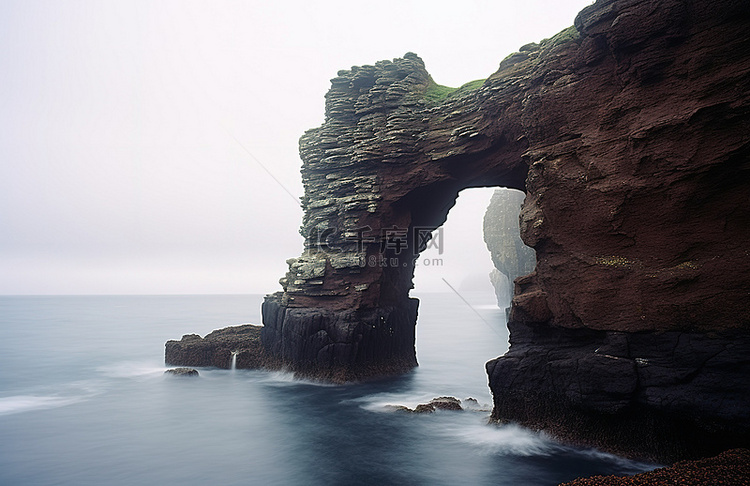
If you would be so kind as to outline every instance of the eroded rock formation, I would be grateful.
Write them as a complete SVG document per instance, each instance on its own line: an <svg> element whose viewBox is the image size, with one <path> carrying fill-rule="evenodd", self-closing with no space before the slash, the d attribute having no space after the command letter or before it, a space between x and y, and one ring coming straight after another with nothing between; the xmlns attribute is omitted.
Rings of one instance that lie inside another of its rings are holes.
<svg viewBox="0 0 750 486"><path fill-rule="evenodd" d="M477 89L461 88L444 100L439 99L446 89L435 84L418 56L409 53L403 58L339 72L326 98L326 120L322 127L307 132L300 141L305 212L302 230L306 248L301 257L289 261L289 271L281 283L285 291L268 297L263 306L263 343L265 350L299 373L337 382L403 372L417 365L414 344L418 301L409 297L416 256L430 244L430 233L443 223L461 188L499 185L523 189L527 166L521 155L528 145L519 128L498 116L505 108L491 101L503 87L487 85ZM513 86L513 79L499 82Z"/></svg>
<svg viewBox="0 0 750 486"><path fill-rule="evenodd" d="M524 193L508 189L496 189L484 216L483 227L483 236L495 267L490 274L490 279L494 287L498 302L498 307L505 308L509 307L513 291L513 283L516 278L533 272L536 262L534 250L524 244L520 237L519 220L519 213L524 197Z"/></svg>
<svg viewBox="0 0 750 486"><path fill-rule="evenodd" d="M486 366L494 399L493 417L546 429L559 436L631 454L670 460L750 443L750 152L750 19L746 0L600 0L577 15L574 27L538 44L528 44L502 62L495 75L450 93L434 83L416 54L340 72L326 97L326 122L301 137L305 247L301 257L290 260L282 292L268 296L263 306L262 344L265 355L299 373L337 382L402 372L416 365L414 341L418 302L409 296L416 255L431 242L424 236L443 223L461 188L499 185L527 192L520 218L521 238L537 252L536 271L517 280L510 319L510 351Z"/></svg>
<svg viewBox="0 0 750 486"><path fill-rule="evenodd" d="M184 368L174 368L165 370L164 374L169 376L186 377L195 377L199 376L199 372L197 370L190 368Z"/></svg>
<svg viewBox="0 0 750 486"><path fill-rule="evenodd" d="M525 46L502 62L499 70L476 89L464 88L444 99L416 55L340 72L326 98L326 123L302 137L306 252L291 261L283 292L269 297L264 304L263 343L267 351L298 371L329 379L344 380L402 371L416 364L413 339L418 302L408 297L415 255L429 243L418 236L441 225L461 188L502 185L527 191L521 215L522 238L537 253L536 271L517 281L510 322L511 351L487 365L495 403L494 417L549 429L561 436L627 452L648 436L646 456L671 458L690 455L723 444L747 441L750 424L750 339L750 243L748 190L750 145L750 51L747 4L741 1L600 1L579 13L574 27L545 42Z"/></svg>

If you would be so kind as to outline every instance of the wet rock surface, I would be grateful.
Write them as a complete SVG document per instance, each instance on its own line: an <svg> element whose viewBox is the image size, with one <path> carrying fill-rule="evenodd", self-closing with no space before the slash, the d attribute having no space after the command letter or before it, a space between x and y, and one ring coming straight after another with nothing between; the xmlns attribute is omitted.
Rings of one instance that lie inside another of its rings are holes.
<svg viewBox="0 0 750 486"><path fill-rule="evenodd" d="M260 345L260 334L261 326L251 325L243 325L229 327L213 331L203 338L195 334L184 335L180 341L172 340L168 341L165 346L165 363L169 365L205 367L215 367L229 369L232 364L232 354L236 353L235 364L237 369L255 369L270 365Z"/></svg>

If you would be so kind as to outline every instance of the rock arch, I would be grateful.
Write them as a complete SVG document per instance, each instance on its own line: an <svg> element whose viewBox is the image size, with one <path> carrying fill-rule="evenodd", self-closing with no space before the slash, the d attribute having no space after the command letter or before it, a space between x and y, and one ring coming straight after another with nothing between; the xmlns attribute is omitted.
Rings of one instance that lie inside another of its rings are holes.
<svg viewBox="0 0 750 486"><path fill-rule="evenodd" d="M409 297L414 255L426 243L414 235L441 225L459 190L469 187L504 186L527 191L520 219L522 239L537 252L537 265L533 274L517 279L510 317L510 351L486 366L494 399L493 417L543 427L563 437L627 453L665 460L694 455L732 445L750 445L750 255L750 202L747 198L750 167L750 49L746 34L750 20L747 2L694 0L599 0L578 14L574 27L538 44L528 44L501 62L499 70L482 83L473 83L452 92L435 84L415 54L339 72L326 96L326 122L301 137L305 247L301 257L290 260L282 291L265 298L261 338L265 354L301 374L338 382L402 372L415 366L414 333L418 303ZM396 238L404 238L408 248L393 246Z"/></svg>
<svg viewBox="0 0 750 486"><path fill-rule="evenodd" d="M523 155L529 145L513 118L498 118L490 87L462 88L440 100L431 100L430 94L439 90L419 57L410 53L401 58L339 72L326 98L326 120L322 127L307 132L300 141L305 212L301 231L306 240L303 256L289 261L289 272L281 282L285 292L267 297L263 310L264 323L263 342L266 350L298 372L337 381L400 372L415 366L414 337L418 302L408 296L414 271L414 260L429 242L424 237L443 224L460 191L466 187L505 186L524 190L528 166Z"/></svg>

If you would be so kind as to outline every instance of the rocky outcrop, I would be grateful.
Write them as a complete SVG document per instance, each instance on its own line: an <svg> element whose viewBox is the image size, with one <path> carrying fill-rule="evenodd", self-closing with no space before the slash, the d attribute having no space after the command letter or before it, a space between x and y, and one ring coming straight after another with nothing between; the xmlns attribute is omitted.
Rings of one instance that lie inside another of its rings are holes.
<svg viewBox="0 0 750 486"><path fill-rule="evenodd" d="M510 320L510 352L487 364L496 420L510 420L547 429L560 436L622 452L640 453L633 441L654 440L647 456L674 459L750 441L750 378L747 348L750 331L750 200L750 48L748 3L737 0L600 0L577 15L575 27L507 57L489 79L451 91L434 83L416 54L340 72L327 95L325 123L301 137L305 247L301 257L290 260L282 291L266 298L263 308L263 352L299 373L337 382L401 372L416 365L414 341L418 302L408 297L416 256L431 243L428 234L443 223L461 188L498 185L526 191L520 218L521 239L536 251L536 270L516 280Z"/></svg>
<svg viewBox="0 0 750 486"><path fill-rule="evenodd" d="M529 274L534 270L536 263L535 253L533 249L525 245L520 237L519 218L519 212L525 196L523 192L506 189L496 189L484 216L483 229L484 241L491 255L492 260L495 267L490 274L490 279L495 289L499 307L506 308L510 305L513 292L513 283L516 278Z"/></svg>
<svg viewBox="0 0 750 486"><path fill-rule="evenodd" d="M199 367L213 367L230 369L234 360L236 369L255 369L272 365L271 361L265 355L260 344L260 334L261 326L249 325L229 327L213 331L203 338L195 334L184 335L180 341L172 340L166 342L165 349L165 363L169 365Z"/></svg>

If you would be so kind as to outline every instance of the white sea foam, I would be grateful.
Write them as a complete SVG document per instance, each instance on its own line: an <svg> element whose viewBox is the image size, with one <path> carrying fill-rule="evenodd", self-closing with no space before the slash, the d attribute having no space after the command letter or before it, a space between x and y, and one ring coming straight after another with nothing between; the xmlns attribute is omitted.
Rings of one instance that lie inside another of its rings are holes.
<svg viewBox="0 0 750 486"><path fill-rule="evenodd" d="M392 412L394 406L404 406L413 409L420 404L425 404L436 398L443 396L455 396L448 393L420 392L414 393L379 393L349 400L349 402L358 403L365 410L376 412ZM480 403L475 403L461 398L461 405L465 410L475 412L486 412L491 411L491 405Z"/></svg>
<svg viewBox="0 0 750 486"><path fill-rule="evenodd" d="M477 449L479 453L489 455L538 456L548 455L559 449L559 445L546 438L542 435L516 425L510 424L497 426L477 423L473 425L462 424L444 428L443 432Z"/></svg>
<svg viewBox="0 0 750 486"><path fill-rule="evenodd" d="M663 467L659 464L651 463L637 461L618 456L595 449L577 449L576 451L579 455L592 458L598 460L614 463L625 473L630 474L634 474L646 471L652 470L658 467Z"/></svg>
<svg viewBox="0 0 750 486"><path fill-rule="evenodd" d="M105 376L111 378L137 378L161 376L166 369L164 366L155 364L150 362L119 362L99 367L98 370Z"/></svg>
<svg viewBox="0 0 750 486"><path fill-rule="evenodd" d="M403 406L414 409L417 405L426 403L439 396L446 396L432 393L386 393L388 392L369 395L349 400L349 402L358 403L365 410L376 412L389 412L393 410L392 406Z"/></svg>
<svg viewBox="0 0 750 486"><path fill-rule="evenodd" d="M338 385L327 383L304 379L296 377L293 372L284 370L279 371L272 371L264 372L264 377L261 381L272 386L286 386L307 385L325 387L334 387Z"/></svg>
<svg viewBox="0 0 750 486"><path fill-rule="evenodd" d="M0 415L7 415L45 409L57 408L81 402L91 398L101 392L101 385L92 381L81 381L64 385L54 390L36 390L27 394L21 394L4 397L0 397Z"/></svg>
<svg viewBox="0 0 750 486"><path fill-rule="evenodd" d="M84 397L39 396L28 395L15 395L17 396L4 397L0 398L0 415L6 415L44 409L56 408L68 405L82 401Z"/></svg>

